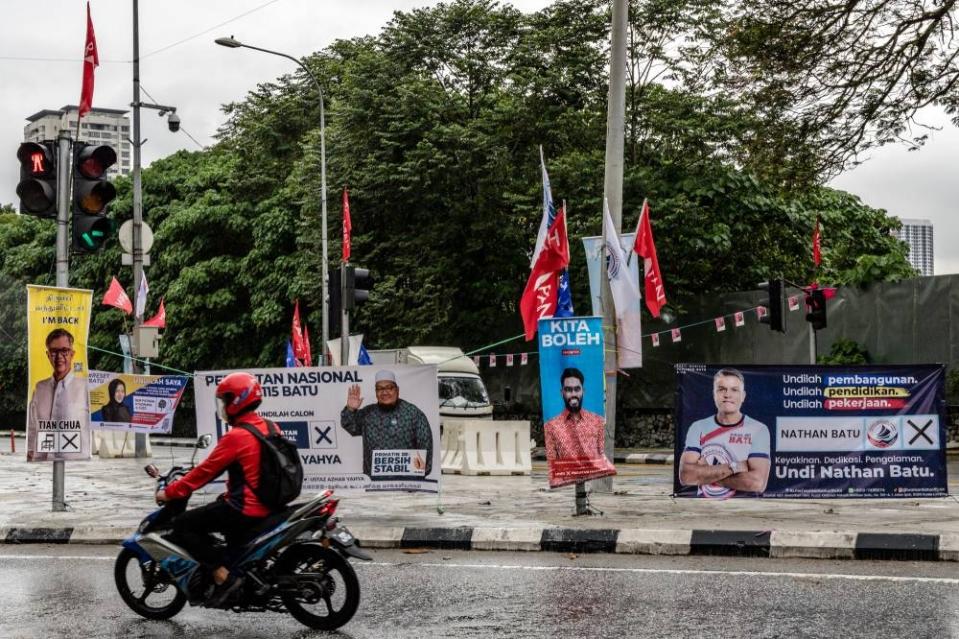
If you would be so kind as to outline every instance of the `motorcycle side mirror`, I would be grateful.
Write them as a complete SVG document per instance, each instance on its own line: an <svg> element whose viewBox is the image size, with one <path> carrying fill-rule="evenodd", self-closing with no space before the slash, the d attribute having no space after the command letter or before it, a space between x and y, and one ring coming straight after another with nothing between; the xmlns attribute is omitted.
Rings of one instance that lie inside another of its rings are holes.
<svg viewBox="0 0 959 639"><path fill-rule="evenodd" d="M196 447L201 449L205 449L209 447L212 441L212 436L209 434L204 434L197 439Z"/></svg>
<svg viewBox="0 0 959 639"><path fill-rule="evenodd" d="M157 478L160 473L158 467L153 464L149 464L143 468L147 475L153 478Z"/></svg>

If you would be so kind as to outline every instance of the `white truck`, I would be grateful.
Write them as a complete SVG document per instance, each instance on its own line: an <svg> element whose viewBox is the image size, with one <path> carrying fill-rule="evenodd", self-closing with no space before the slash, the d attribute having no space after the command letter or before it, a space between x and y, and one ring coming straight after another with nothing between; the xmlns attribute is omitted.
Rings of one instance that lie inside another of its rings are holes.
<svg viewBox="0 0 959 639"><path fill-rule="evenodd" d="M371 350L369 354L374 364L399 364L412 365L435 364L438 369L439 408L441 419L450 418L492 419L493 408L478 368L472 359L466 356L460 348L454 347L426 346L411 346L399 349Z"/></svg>

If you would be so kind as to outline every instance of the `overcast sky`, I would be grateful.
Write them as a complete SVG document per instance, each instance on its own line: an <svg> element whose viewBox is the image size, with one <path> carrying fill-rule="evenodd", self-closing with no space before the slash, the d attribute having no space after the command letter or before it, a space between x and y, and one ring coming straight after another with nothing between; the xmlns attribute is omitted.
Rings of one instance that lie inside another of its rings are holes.
<svg viewBox="0 0 959 639"><path fill-rule="evenodd" d="M438 4L435 0L146 0L139 2L141 86L148 92L143 101L176 106L184 130L177 134L169 133L165 120L149 109L142 112L143 164L182 148L198 149L184 131L206 146L223 120L220 104L241 99L260 82L267 82L296 69L289 60L244 49L232 50L214 45L214 38L231 34L241 41L300 57L324 48L336 39L377 33L396 11ZM81 0L39 0L35 2L4 2L5 36L0 43L0 149L6 149L6 161L0 161L0 203L17 203L15 190L19 175L15 155L29 114L79 102L85 29L85 2ZM949 240L959 236L959 219L953 213L953 181L959 134L939 112L930 112L929 122L945 125L921 151L909 153L903 147L889 147L874 152L865 164L837 178L832 185L859 195L869 205L882 208L899 217L930 219L935 226L935 272L941 274L959 272L959 247ZM132 0L91 0L101 65L96 72L94 107L126 109L132 100ZM545 0L514 0L509 3L524 11L539 10L550 3Z"/></svg>

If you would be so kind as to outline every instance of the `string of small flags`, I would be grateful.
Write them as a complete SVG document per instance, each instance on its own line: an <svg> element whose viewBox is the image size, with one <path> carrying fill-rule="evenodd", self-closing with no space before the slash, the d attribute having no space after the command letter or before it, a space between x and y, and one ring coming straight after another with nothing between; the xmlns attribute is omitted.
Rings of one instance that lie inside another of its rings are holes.
<svg viewBox="0 0 959 639"><path fill-rule="evenodd" d="M493 352L488 355L473 355L473 362L478 366L485 360L490 368L497 367L497 358L504 358L506 367L511 367L515 365L517 358L519 361L519 366L525 366L529 364L529 355L537 355L538 353L534 351L532 352L512 353L501 355L497 355Z"/></svg>
<svg viewBox="0 0 959 639"><path fill-rule="evenodd" d="M725 332L727 325L726 319L732 316L734 328L739 328L745 325L746 314L754 311L758 320L768 315L768 309L761 305L730 314L718 316L710 320L705 320L688 324L663 331L648 334L653 347L658 347L661 342L661 335L669 334L672 343L682 342L682 330L710 323L714 325L716 332ZM800 297L797 295L788 297L788 308L790 312L800 310Z"/></svg>
<svg viewBox="0 0 959 639"><path fill-rule="evenodd" d="M716 332L725 332L727 327L727 318L732 318L733 326L739 328L745 325L746 313L756 312L757 321L768 314L768 309L761 305L732 313L719 316L710 319L687 324L662 331L646 334L642 337L650 337L653 348L661 345L661 335L669 335L672 343L678 343L682 341L682 334L683 330L712 323L715 328ZM503 358L507 367L515 366L518 357L520 367L528 365L530 355L538 355L537 351L511 353L498 355L493 353L472 356L473 362L478 366L485 362L490 368L496 367L499 358ZM801 306L800 295L788 296L788 308L790 312L799 310Z"/></svg>

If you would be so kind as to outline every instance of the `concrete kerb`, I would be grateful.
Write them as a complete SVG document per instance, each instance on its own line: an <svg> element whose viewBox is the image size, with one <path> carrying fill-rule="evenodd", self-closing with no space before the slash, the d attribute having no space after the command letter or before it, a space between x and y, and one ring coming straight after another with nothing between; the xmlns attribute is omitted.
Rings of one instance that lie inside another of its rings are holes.
<svg viewBox="0 0 959 639"><path fill-rule="evenodd" d="M607 553L649 555L700 555L805 559L885 559L931 561L959 561L959 534L927 535L836 532L632 529L580 529L557 527L531 527L475 528L463 526L419 528L359 525L350 528L363 547L374 549L406 548L411 549L499 551L543 551L567 553ZM0 526L0 544L118 544L133 531L122 527L98 526L81 526L74 528L40 528Z"/></svg>

